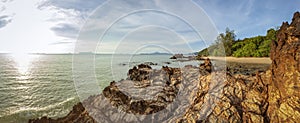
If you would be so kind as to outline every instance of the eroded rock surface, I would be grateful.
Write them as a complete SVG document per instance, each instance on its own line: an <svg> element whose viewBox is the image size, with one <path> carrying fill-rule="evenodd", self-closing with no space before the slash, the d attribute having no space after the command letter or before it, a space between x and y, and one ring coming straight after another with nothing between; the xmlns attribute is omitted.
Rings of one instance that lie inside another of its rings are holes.
<svg viewBox="0 0 300 123"><path fill-rule="evenodd" d="M183 118L179 119L180 122L256 122L300 122L300 73L299 75L300 67L300 13L296 11L291 24L284 22L277 34L277 41L272 41L271 54L272 65L270 70L265 73L258 74L254 77L249 76L239 77L238 76L234 77L227 74L224 87L222 89L222 93L217 96L221 101L215 99L205 98L205 90L199 88L198 94L195 100ZM213 100L214 108L207 118L201 118L201 105L208 100ZM205 81L209 82L210 81L200 79L200 83ZM213 73L206 78L207 79L213 78L209 76L217 73Z"/></svg>
<svg viewBox="0 0 300 123"><path fill-rule="evenodd" d="M208 58L204 60L204 63L200 64L200 69L206 70L207 72L211 73L213 69L212 64L209 58Z"/></svg>
<svg viewBox="0 0 300 123"><path fill-rule="evenodd" d="M219 72L214 72L207 76L201 76L198 90L197 95L192 104L187 111L183 117L176 120L179 122L256 122L268 122L268 116L267 118L266 113L268 106L267 97L268 99L268 91L267 84L263 81L267 81L267 77L261 77L266 75L266 73L259 73L255 76L247 76L239 75L233 76L229 74L223 74ZM222 80L220 76L225 76L226 80ZM209 105L203 105L208 102L209 102ZM216 85L212 83L221 83Z"/></svg>
<svg viewBox="0 0 300 123"><path fill-rule="evenodd" d="M269 106L268 113L271 122L299 122L300 120L300 60L300 12L295 12L294 16L291 24L286 23L288 22L283 23L277 35L278 41L273 41L272 44L271 56L272 64L271 72L272 76L270 79L271 86L269 88L269 98L268 100L270 104Z"/></svg>

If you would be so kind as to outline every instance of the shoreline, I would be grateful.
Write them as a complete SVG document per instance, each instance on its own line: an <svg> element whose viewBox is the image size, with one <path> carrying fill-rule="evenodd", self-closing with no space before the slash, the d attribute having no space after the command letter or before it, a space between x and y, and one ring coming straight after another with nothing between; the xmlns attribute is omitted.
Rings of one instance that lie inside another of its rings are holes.
<svg viewBox="0 0 300 123"><path fill-rule="evenodd" d="M270 58L271 57L218 57L210 56L208 57L202 57L205 59L209 58L210 60L215 61L213 60L220 61L232 62L239 63L244 63L259 64L271 64L272 62Z"/></svg>

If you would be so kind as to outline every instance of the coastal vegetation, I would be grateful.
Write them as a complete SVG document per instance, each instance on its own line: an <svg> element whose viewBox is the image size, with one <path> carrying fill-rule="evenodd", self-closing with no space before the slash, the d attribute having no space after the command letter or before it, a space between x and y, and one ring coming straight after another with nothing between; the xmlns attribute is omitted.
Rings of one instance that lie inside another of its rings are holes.
<svg viewBox="0 0 300 123"><path fill-rule="evenodd" d="M271 42L276 40L276 34L278 30L279 29L276 29L272 28L268 30L266 35L264 36L258 36L247 38L240 40L241 39L236 40L236 36L233 30L228 29L230 28L226 28L225 33L221 33L217 38L214 44L198 52L198 56L202 57L203 56L224 56L245 57L269 57L270 51Z"/></svg>

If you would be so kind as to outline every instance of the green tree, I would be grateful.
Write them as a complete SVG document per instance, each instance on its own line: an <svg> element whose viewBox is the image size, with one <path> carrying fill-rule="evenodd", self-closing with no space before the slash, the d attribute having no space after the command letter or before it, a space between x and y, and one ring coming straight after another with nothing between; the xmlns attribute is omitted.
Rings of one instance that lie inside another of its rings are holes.
<svg viewBox="0 0 300 123"><path fill-rule="evenodd" d="M267 32L266 39L273 41L271 40L276 40L276 38L277 30L276 30L273 28L269 29Z"/></svg>
<svg viewBox="0 0 300 123"><path fill-rule="evenodd" d="M234 30L231 30L228 28L227 27L225 33L221 33L217 38L216 43L219 45L223 45L224 47L225 52L226 56L231 56L233 52L232 51L232 46L235 40L236 36L234 32Z"/></svg>
<svg viewBox="0 0 300 123"><path fill-rule="evenodd" d="M208 49L209 48L206 48L202 50L198 53L198 56L203 57L201 56L206 56L204 57L209 56Z"/></svg>

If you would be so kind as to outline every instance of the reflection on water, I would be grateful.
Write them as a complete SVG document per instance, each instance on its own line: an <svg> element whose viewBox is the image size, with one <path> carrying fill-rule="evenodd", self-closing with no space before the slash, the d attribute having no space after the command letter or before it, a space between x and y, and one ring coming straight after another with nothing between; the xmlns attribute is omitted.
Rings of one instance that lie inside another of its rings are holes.
<svg viewBox="0 0 300 123"><path fill-rule="evenodd" d="M15 68L16 66L18 70L18 71L21 75L26 75L28 72L30 66L33 61L39 57L38 55L31 55L23 53L14 53L16 54L11 54L12 59L13 59L16 64ZM26 76L22 76L24 77Z"/></svg>
<svg viewBox="0 0 300 123"><path fill-rule="evenodd" d="M0 101L1 99L0 108L0 123L5 122L27 122L28 119L33 118L44 116L56 117L66 115L74 104L78 102L72 79L72 56L70 55L65 56L55 55L45 55L23 54L0 54Z"/></svg>

